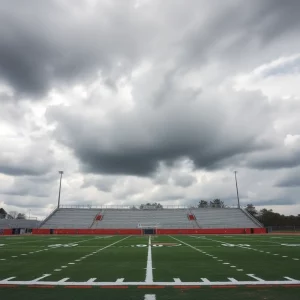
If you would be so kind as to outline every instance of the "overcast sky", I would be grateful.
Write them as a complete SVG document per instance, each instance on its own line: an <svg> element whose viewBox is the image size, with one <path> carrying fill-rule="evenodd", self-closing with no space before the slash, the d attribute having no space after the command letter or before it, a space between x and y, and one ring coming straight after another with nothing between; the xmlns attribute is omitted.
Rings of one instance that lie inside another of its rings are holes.
<svg viewBox="0 0 300 300"><path fill-rule="evenodd" d="M192 205L203 199L221 198L228 205L237 204L233 170L237 170L242 205L252 203L259 208L267 207L284 214L300 214L300 0L207 1L191 0L108 0L32 1L0 0L0 206L9 211L31 212L31 216L44 217L56 206L59 178L58 170L64 170L61 200L63 204L118 205L136 205L147 202L159 202L165 205Z"/></svg>

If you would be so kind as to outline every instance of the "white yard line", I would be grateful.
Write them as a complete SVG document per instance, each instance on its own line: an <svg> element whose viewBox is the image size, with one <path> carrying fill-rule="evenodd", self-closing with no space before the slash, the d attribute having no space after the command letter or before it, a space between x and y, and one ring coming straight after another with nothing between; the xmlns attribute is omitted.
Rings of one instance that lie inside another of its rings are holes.
<svg viewBox="0 0 300 300"><path fill-rule="evenodd" d="M260 282L266 282L264 280L258 277L253 274L247 274L248 276L253 278Z"/></svg>
<svg viewBox="0 0 300 300"><path fill-rule="evenodd" d="M234 244L225 242L218 240L213 239L205 237L204 239L207 240L212 241L223 244L231 244L235 246L233 247L238 247L244 249L250 250L258 252L272 255L277 256L279 256L279 254L268 252L270 251L265 251L254 248L252 246L248 247L237 244ZM289 257L285 255L286 256L281 256L284 258L289 258ZM263 245L261 246L265 247L265 245ZM292 258L294 260L298 260L293 258ZM267 246L270 247L270 245ZM277 245L276 247L278 247Z"/></svg>
<svg viewBox="0 0 300 300"><path fill-rule="evenodd" d="M36 282L46 277L51 276L51 274L44 274L44 275L40 277L33 280L32 281L32 282Z"/></svg>
<svg viewBox="0 0 300 300"><path fill-rule="evenodd" d="M147 265L146 270L146 275L145 282L149 284L153 283L153 276L152 259L151 242L151 236L149 236L148 245Z"/></svg>
<svg viewBox="0 0 300 300"><path fill-rule="evenodd" d="M91 252L90 254L86 254L86 255L79 258L73 261L75 261L75 262L71 262L67 263L65 263L69 265L69 267L70 267L76 264L76 261L81 260L88 258L90 256L92 256L103 250L112 246L132 236L128 236L124 238L113 243L109 245L99 249L99 250ZM66 268L67 266L64 265L59 268L53 270L55 271L61 271L62 268Z"/></svg>
<svg viewBox="0 0 300 300"><path fill-rule="evenodd" d="M173 281L171 282L152 282L151 286L187 286L204 286L223 285L223 286L238 285L240 286L247 285L300 285L300 280L281 280L265 281L261 280L253 281L234 281L234 278L231 278L230 281L210 281L205 278L200 278L204 281L192 282L182 282L178 283ZM36 285L42 285L65 286L73 286L71 285L80 286L149 286L149 283L145 282L101 282L79 281L75 282L71 281L66 281L66 277L62 279L57 281L38 281L33 283ZM34 282L30 281L14 281L5 279L5 280L0 281L0 286L9 284L14 285L30 285ZM254 277L251 278L255 279Z"/></svg>
<svg viewBox="0 0 300 300"><path fill-rule="evenodd" d="M198 249L195 247L176 238L172 236L168 236L191 248L203 254L212 258L213 259L218 260L216 261L221 262L224 260L217 259L219 258L206 252L202 250ZM228 266L232 268L236 268L236 266L232 265L231 264L227 262L223 262L222 264ZM244 270L242 269L237 269L240 270Z"/></svg>
<svg viewBox="0 0 300 300"><path fill-rule="evenodd" d="M17 277L10 277L8 278L7 278L1 281L8 281L13 279Z"/></svg>
<svg viewBox="0 0 300 300"><path fill-rule="evenodd" d="M156 295L154 294L145 294L144 300L156 300Z"/></svg>
<svg viewBox="0 0 300 300"><path fill-rule="evenodd" d="M21 256L26 256L31 254L38 253L45 251L56 249L58 249L55 247L51 248L51 247L49 248L44 248L40 250L33 251L29 251L31 252L21 254ZM79 243L83 243L84 242L102 238L103 237L95 237L87 239L71 242L69 244ZM36 249L40 249L40 247L47 247L44 245L42 246L33 246L38 248ZM13 258L17 258L19 256L12 256ZM12 248L5 248L6 250L10 249L14 249ZM2 258L4 259L0 259L2 261L7 259ZM65 247L60 247L60 249L61 249ZM28 242L32 242L34 241L30 241ZM68 248L66 247L64 248L66 249ZM22 243L21 241L20 243ZM24 243L26 243L25 241Z"/></svg>

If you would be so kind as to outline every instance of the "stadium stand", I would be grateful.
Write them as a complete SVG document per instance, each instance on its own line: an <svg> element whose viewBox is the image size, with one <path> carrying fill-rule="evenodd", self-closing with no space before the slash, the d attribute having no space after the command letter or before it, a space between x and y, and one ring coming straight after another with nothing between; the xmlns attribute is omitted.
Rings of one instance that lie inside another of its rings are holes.
<svg viewBox="0 0 300 300"><path fill-rule="evenodd" d="M37 228L39 227L41 222L36 220L17 219L0 219L0 229L11 228L23 228L30 229Z"/></svg>
<svg viewBox="0 0 300 300"><path fill-rule="evenodd" d="M56 210L42 223L41 228L54 228L52 229L59 228L90 228L93 223L96 216L100 210L98 209L87 209L65 208L60 208Z"/></svg>
<svg viewBox="0 0 300 300"><path fill-rule="evenodd" d="M246 213L242 209L234 208L198 208L158 209L150 210L146 209L110 208L101 209L97 208L59 208L47 217L40 227L53 229L62 228L89 228L93 229L110 228L145 228L149 227L166 228L255 228L262 227L260 223L255 221Z"/></svg>
<svg viewBox="0 0 300 300"><path fill-rule="evenodd" d="M256 228L261 227L250 218L242 209L234 208L199 208L191 210L196 217L198 223L201 228Z"/></svg>

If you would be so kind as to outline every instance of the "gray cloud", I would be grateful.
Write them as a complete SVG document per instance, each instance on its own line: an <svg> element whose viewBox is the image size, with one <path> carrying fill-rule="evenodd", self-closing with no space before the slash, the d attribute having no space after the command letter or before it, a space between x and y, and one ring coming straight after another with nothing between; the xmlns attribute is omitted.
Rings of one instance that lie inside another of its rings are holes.
<svg viewBox="0 0 300 300"><path fill-rule="evenodd" d="M257 203L254 204L257 206L264 206L281 205L291 205L299 203L297 200L293 199L281 198L276 199L262 200Z"/></svg>
<svg viewBox="0 0 300 300"><path fill-rule="evenodd" d="M133 10L132 1L124 1L116 3L98 3L88 14L84 13L87 7L84 3L74 6L72 1L49 1L41 5L38 1L34 0L26 3L19 1L2 1L0 11L0 77L14 88L16 92L23 95L40 96L53 86L64 86L69 83L85 80L91 76L96 76L96 72L101 71L109 77L117 77L131 68L132 62L138 61L140 52L147 49L146 45L151 33L146 36L147 30L147 20L136 16ZM144 32L139 32L142 27Z"/></svg>
<svg viewBox="0 0 300 300"><path fill-rule="evenodd" d="M99 190L105 192L111 192L113 187L117 182L117 178L113 176L100 176L96 178L86 178L84 181L84 182L81 187L84 188L90 187L93 186L97 188Z"/></svg>
<svg viewBox="0 0 300 300"><path fill-rule="evenodd" d="M292 188L299 187L300 187L300 178L299 167L288 171L285 175L281 176L281 178L276 182L275 186L280 187L287 188L294 187Z"/></svg>
<svg viewBox="0 0 300 300"><path fill-rule="evenodd" d="M249 166L253 168L262 169L273 169L288 168L292 168L300 165L300 152L297 147L290 148L288 147L284 148L278 147L279 148L261 153L252 155L249 159ZM298 142L297 144L299 145L300 143Z"/></svg>
<svg viewBox="0 0 300 300"><path fill-rule="evenodd" d="M87 120L87 109L72 114L68 107L54 107L48 110L48 119L57 121L56 139L73 149L75 154L81 160L84 172L115 174L125 174L145 176L154 173L161 161L171 165L183 157L187 157L193 161L196 167L210 169L223 167L222 161L239 154L265 148L268 143L260 141L260 136L263 132L262 128L266 128L268 106L266 100L258 93L231 93L223 95L213 93L201 94L191 102L186 102L186 92L172 88L168 85L168 89L161 100L162 105L158 109L154 106L142 103L137 105L134 110L126 113L119 113L115 111L113 116L108 115L109 123L103 122L103 120ZM229 105L230 109L223 109L223 104L221 100L222 96L231 98ZM254 119L258 114L264 116L258 120ZM247 115L242 113L247 108ZM251 100L252 106L248 106Z"/></svg>
<svg viewBox="0 0 300 300"><path fill-rule="evenodd" d="M73 1L48 1L42 5L36 0L23 2L14 0L2 0L0 11L0 78L12 86L18 94L35 96L36 99L53 86L64 86L73 82L80 82L91 78L101 71L110 86L115 86L114 81L128 73L136 63L145 58L162 61L172 53L174 59L178 61L176 68L183 70L192 67L198 67L213 62L227 64L227 73L234 59L235 70L241 64L245 64L259 53L259 60L263 57L261 49L268 46L288 31L295 32L299 27L299 2L291 0L283 4L278 1L252 1L246 4L242 1L232 1L228 4L212 0L209 5L201 1L190 1L188 4L180 1L151 1L138 9L134 9L135 1L122 1L98 2L92 7L83 2L75 5ZM278 43L282 49L288 50L286 43ZM271 59L270 52L264 51L266 58ZM158 47L161 52L156 54ZM239 58L238 53L244 53Z"/></svg>
<svg viewBox="0 0 300 300"><path fill-rule="evenodd" d="M188 187L197 182L197 180L193 175L187 174L186 174L179 173L173 176L172 175L173 182L174 180L174 185L182 187Z"/></svg>
<svg viewBox="0 0 300 300"><path fill-rule="evenodd" d="M6 153L3 148L3 150L0 154L0 173L16 176L30 175L37 176L45 174L52 170L54 159L53 154L50 150L46 148L46 140L42 141L36 141L36 143L31 145L27 147L16 149L10 149L10 153Z"/></svg>

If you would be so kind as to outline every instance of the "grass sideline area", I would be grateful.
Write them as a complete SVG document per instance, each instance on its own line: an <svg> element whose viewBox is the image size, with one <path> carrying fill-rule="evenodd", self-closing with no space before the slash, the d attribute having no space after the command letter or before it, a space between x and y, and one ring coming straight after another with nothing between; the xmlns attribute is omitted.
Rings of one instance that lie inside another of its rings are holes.
<svg viewBox="0 0 300 300"><path fill-rule="evenodd" d="M0 236L0 294L2 298L17 299L21 297L28 299L85 299L89 297L98 297L102 299L200 299L275 299L299 299L300 291L300 235L247 235L151 236L66 236L62 235L40 236Z"/></svg>

